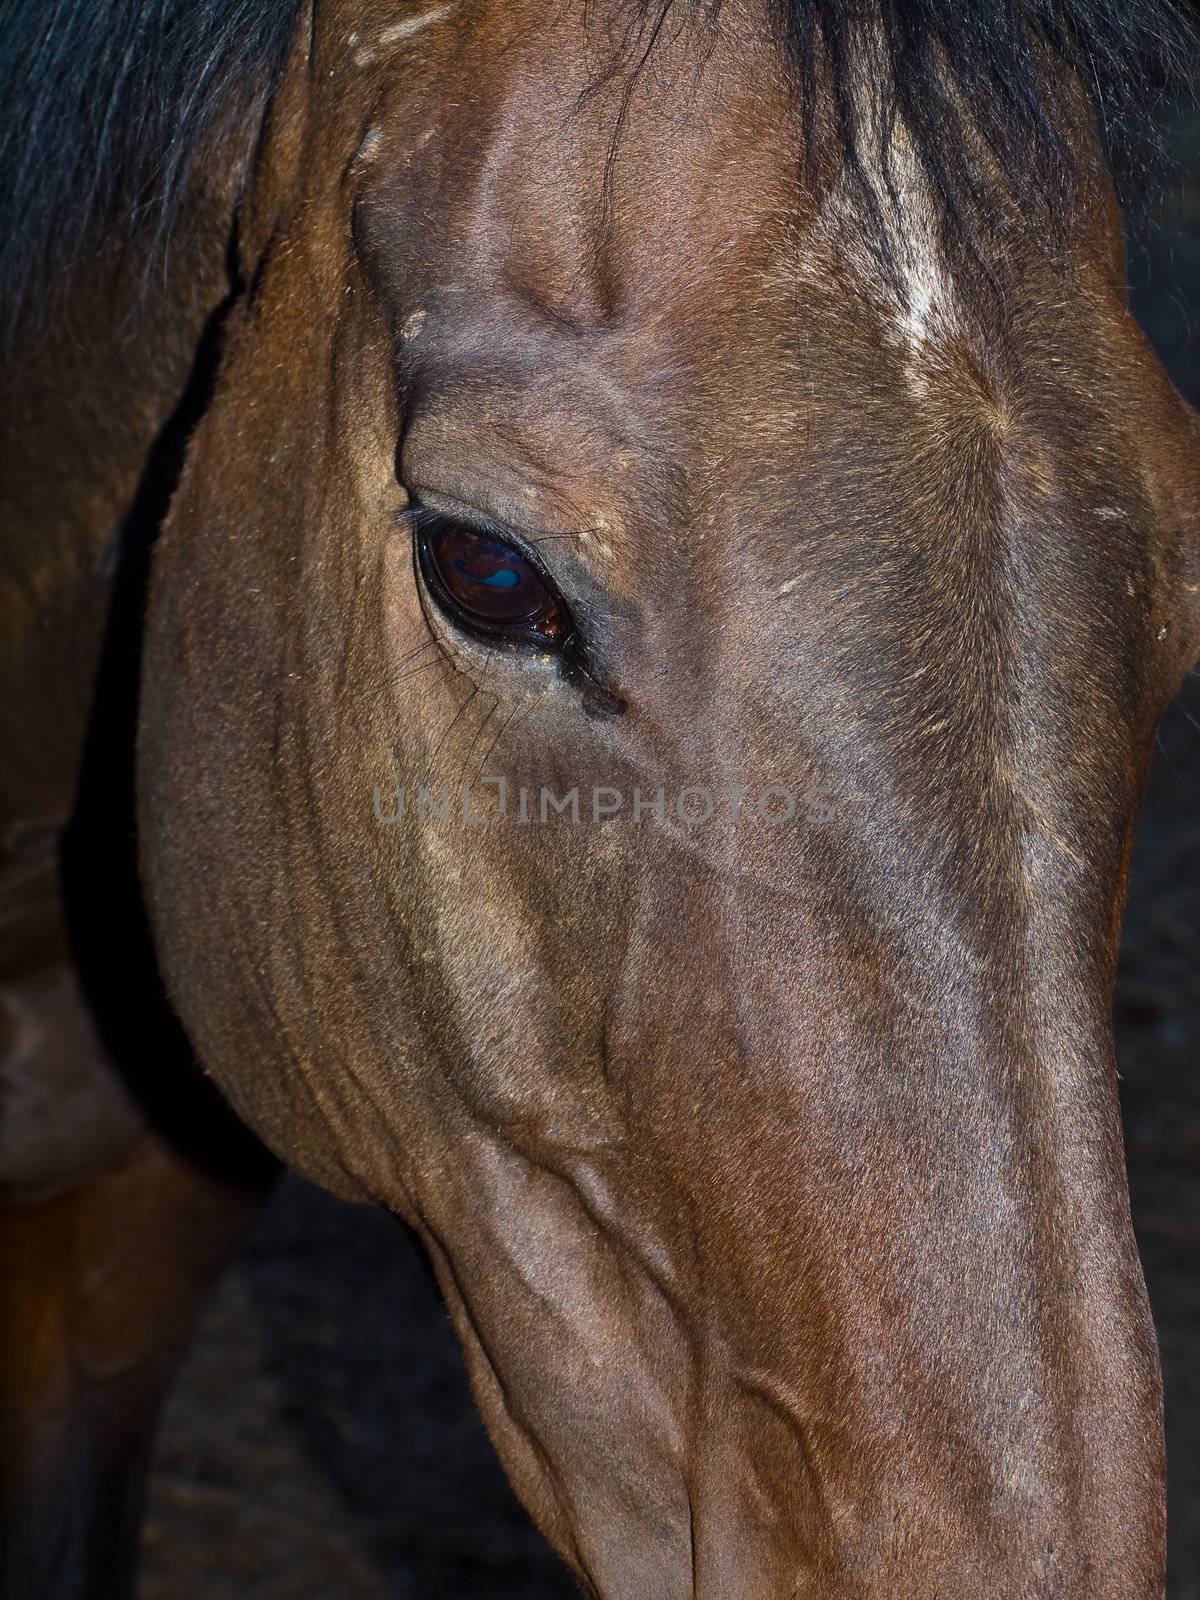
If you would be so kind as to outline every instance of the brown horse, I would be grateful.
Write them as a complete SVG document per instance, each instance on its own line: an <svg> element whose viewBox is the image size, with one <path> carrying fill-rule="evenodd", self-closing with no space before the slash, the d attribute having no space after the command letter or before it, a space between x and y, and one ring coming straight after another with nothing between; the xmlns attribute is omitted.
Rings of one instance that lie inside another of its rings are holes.
<svg viewBox="0 0 1200 1600"><path fill-rule="evenodd" d="M245 1228L272 1166L243 1131L338 1194L382 1204L418 1231L461 1336L479 1404L512 1483L587 1592L605 1599L1149 1600L1163 1592L1163 1460L1157 1354L1128 1212L1108 1013L1130 839L1156 719L1200 651L1200 461L1196 428L1126 311L1120 216L1096 122L1160 73L1169 15L1154 5L604 0L215 0L163 5L18 4L8 69L4 269L17 308L6 370L4 749L5 1596L61 1600L129 1593L141 1478L156 1406L206 1286ZM195 1054L243 1120L228 1118L161 1003L134 871L132 734L138 674L137 846L157 965Z"/></svg>

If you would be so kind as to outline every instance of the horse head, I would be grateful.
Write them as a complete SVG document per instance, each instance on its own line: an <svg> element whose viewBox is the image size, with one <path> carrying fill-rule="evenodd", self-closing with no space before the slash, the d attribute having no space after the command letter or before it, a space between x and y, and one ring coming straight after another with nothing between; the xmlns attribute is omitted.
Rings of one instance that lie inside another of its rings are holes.
<svg viewBox="0 0 1200 1600"><path fill-rule="evenodd" d="M1053 39L1002 39L971 55L969 19L905 50L888 11L824 5L798 50L765 4L656 8L467 0L412 10L334 2L298 30L241 195L240 295L225 324L222 365L156 557L141 723L142 852L169 990L205 1063L245 1118L288 1162L344 1195L383 1204L416 1230L434 1262L494 1444L533 1517L596 1596L1144 1597L1162 1591L1162 1469L1158 1357L1128 1213L1109 1010L1129 845L1157 716L1200 652L1197 429L1126 310L1120 216L1076 66Z"/></svg>

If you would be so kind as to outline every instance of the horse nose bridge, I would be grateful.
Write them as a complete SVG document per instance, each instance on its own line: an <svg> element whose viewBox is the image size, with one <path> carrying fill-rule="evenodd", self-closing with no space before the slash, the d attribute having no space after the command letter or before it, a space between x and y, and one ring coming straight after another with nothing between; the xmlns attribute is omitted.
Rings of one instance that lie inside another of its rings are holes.
<svg viewBox="0 0 1200 1600"><path fill-rule="evenodd" d="M1103 1465L1153 1441L1153 1359L1129 1236L1111 1217L1116 1178L1086 1172L1068 1131L1056 1150L1043 1146L1026 1107L982 1109L975 1086L952 1089L943 1075L910 1054L884 1061L856 1051L835 1071L836 1048L777 1057L719 1049L700 1029L675 1052L669 1073L655 1075L660 1120L642 1132L662 1180L661 1226L706 1337L697 1426L714 1470L755 1480L760 1503L788 1507L791 1553L835 1531L849 1561L879 1566L880 1582L819 1593L986 1594L1005 1566L1052 1581L1039 1565L1046 1550L1108 1549L1110 1537L1095 1509L1122 1490ZM916 1589L903 1552L953 1549L972 1569ZM693 1485L693 1513L714 1572L720 1568L720 1527L730 1508ZM920 1460L907 1455L902 1441L920 1437Z"/></svg>
<svg viewBox="0 0 1200 1600"><path fill-rule="evenodd" d="M988 1393L988 1362L997 1359L1014 1396L1049 1393L1055 1369L1070 1392L1074 1358L1045 1342L1042 1316L1071 1327L1086 1361L1096 1355L1084 1312L1107 1304L1136 1326L1142 1314L1126 1274L1132 1248L1123 1211L1119 1137L1096 1140L1094 1129L1115 1127L1110 1043L1102 1023L1029 1034L997 991L997 974L942 973L931 953L926 969L892 982L883 946L871 953L868 927L827 918L804 883L787 894L757 881L733 898L695 890L663 911L630 961L610 1005L606 1041L609 1076L627 1098L629 1123L652 1171L663 1175L664 1217L684 1211L706 1267L705 1290L725 1296L761 1332L765 1347L799 1325L794 1297L805 1285L847 1329L877 1326L881 1314L916 1333L931 1316L946 1344L942 1356ZM886 1414L889 1393L863 1372L863 1391ZM1073 1218L1074 1244L1060 1237L1063 1217Z"/></svg>

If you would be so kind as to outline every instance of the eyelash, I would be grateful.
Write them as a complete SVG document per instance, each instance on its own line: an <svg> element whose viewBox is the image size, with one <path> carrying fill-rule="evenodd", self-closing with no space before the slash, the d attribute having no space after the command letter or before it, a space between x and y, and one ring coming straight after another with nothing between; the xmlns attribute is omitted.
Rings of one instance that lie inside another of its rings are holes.
<svg viewBox="0 0 1200 1600"><path fill-rule="evenodd" d="M537 541L532 541L512 528L481 513L469 512L447 512L413 501L400 515L416 537L439 522L459 523L484 538L508 545L535 568L544 583L557 594L557 587L536 548ZM569 538L574 536L552 534L546 538Z"/></svg>

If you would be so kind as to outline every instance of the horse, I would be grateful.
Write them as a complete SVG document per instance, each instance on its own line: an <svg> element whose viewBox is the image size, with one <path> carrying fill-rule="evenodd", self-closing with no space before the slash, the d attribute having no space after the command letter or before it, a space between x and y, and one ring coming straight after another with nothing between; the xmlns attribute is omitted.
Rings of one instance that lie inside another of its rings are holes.
<svg viewBox="0 0 1200 1600"><path fill-rule="evenodd" d="M1160 3L826 0L183 0L15 3L5 31L2 277L6 288L4 643L4 1593L15 1600L129 1596L153 1418L206 1295L284 1163L344 1197L387 1208L427 1251L504 1470L584 1593L606 1600L1147 1599L1164 1593L1164 1468L1159 1361L1128 1209L1109 1009L1131 838L1158 716L1200 654L1200 436L1128 311L1115 165L1139 107L1188 57L1180 19Z"/></svg>

